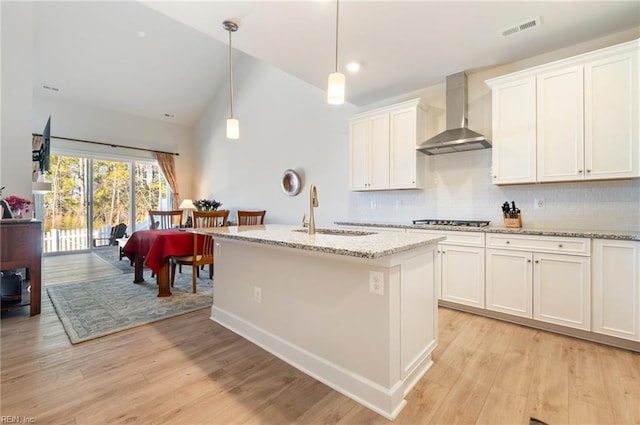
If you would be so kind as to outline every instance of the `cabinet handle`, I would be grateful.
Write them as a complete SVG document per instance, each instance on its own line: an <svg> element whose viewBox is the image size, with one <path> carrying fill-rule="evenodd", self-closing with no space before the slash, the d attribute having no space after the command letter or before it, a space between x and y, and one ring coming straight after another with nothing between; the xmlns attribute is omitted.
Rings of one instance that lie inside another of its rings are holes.
<svg viewBox="0 0 640 425"><path fill-rule="evenodd" d="M562 244L558 244L558 248L562 248L564 246Z"/></svg>
<svg viewBox="0 0 640 425"><path fill-rule="evenodd" d="M442 251L442 254L446 254L446 251Z"/></svg>
<svg viewBox="0 0 640 425"><path fill-rule="evenodd" d="M581 175L583 172L583 170L578 170L578 171Z"/></svg>
<svg viewBox="0 0 640 425"><path fill-rule="evenodd" d="M527 262L530 263L531 263L531 259L528 259Z"/></svg>
<svg viewBox="0 0 640 425"><path fill-rule="evenodd" d="M592 171L589 169L586 170L588 174L589 173Z"/></svg>
<svg viewBox="0 0 640 425"><path fill-rule="evenodd" d="M537 264L540 262L537 260L534 262Z"/></svg>
<svg viewBox="0 0 640 425"><path fill-rule="evenodd" d="M509 242L507 239L506 244L510 244L510 240Z"/></svg>
<svg viewBox="0 0 640 425"><path fill-rule="evenodd" d="M496 176L495 174L493 177L494 179L498 177Z"/></svg>

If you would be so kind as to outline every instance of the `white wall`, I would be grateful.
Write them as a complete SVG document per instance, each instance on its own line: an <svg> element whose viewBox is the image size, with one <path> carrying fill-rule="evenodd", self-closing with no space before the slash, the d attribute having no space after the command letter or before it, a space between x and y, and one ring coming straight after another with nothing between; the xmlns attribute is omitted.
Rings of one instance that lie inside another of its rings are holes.
<svg viewBox="0 0 640 425"><path fill-rule="evenodd" d="M340 219L344 219L348 213L348 119L357 109L351 105L332 106L327 104L325 92L244 54L234 65L234 114L240 123L240 138L237 142L226 139L225 127L229 112L229 93L223 90L213 100L196 126L194 133L195 147L198 154L194 162L197 178L194 198L214 198L223 203L223 208L232 210L231 217L234 221L236 209L267 209L266 223L300 224L303 213L309 211L309 185L317 184L319 204L315 214L318 225L327 226ZM297 170L303 177L303 191L296 197L285 196L280 186L282 172L290 168Z"/></svg>
<svg viewBox="0 0 640 425"><path fill-rule="evenodd" d="M491 150L476 151L433 156L419 155L419 160L424 162L424 191L352 192L349 198L349 219L353 220L409 223L411 219L424 218L487 219L496 224L502 223L500 204L506 201L515 201L522 211L524 225L553 228L621 230L636 231L640 229L640 179L581 183L562 183L502 186L494 186L491 180ZM518 62L475 72L468 72L469 127L491 139L491 93L484 80L633 39L640 35L637 28ZM445 83L364 107L361 111L420 96L429 107L427 114L428 138L445 129ZM545 209L534 209L534 199L545 199Z"/></svg>
<svg viewBox="0 0 640 425"><path fill-rule="evenodd" d="M47 119L51 114L51 135L55 136L115 144L162 151L180 153L175 157L179 194L181 199L192 197L193 177L191 164L193 160L192 128L185 126L131 115L115 111L61 101L53 95L34 95L33 110L33 126L30 132L41 134ZM139 158L156 159L152 153L147 152L82 143L72 143L54 139L51 143L54 150L59 147L71 148L78 152L86 152L122 155Z"/></svg>
<svg viewBox="0 0 640 425"><path fill-rule="evenodd" d="M0 173L0 187L6 186L4 195L15 195L31 199L31 127L33 54L33 27L32 4L28 2L4 2L0 3L1 21L1 108Z"/></svg>

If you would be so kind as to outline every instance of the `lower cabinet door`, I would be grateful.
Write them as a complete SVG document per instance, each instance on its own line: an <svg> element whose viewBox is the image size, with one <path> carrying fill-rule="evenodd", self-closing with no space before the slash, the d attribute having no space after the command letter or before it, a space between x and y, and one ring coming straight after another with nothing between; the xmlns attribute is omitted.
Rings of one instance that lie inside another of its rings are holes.
<svg viewBox="0 0 640 425"><path fill-rule="evenodd" d="M440 243L441 268L442 300L471 306L481 308L485 308L484 283L485 269L484 248L448 245Z"/></svg>
<svg viewBox="0 0 640 425"><path fill-rule="evenodd" d="M532 319L532 265L533 253L524 251L486 249L486 309Z"/></svg>
<svg viewBox="0 0 640 425"><path fill-rule="evenodd" d="M612 240L593 240L593 331L599 333L636 341L640 341L640 242Z"/></svg>
<svg viewBox="0 0 640 425"><path fill-rule="evenodd" d="M533 319L583 330L590 330L590 258L577 256L553 254L534 253L533 286L534 290L533 307Z"/></svg>

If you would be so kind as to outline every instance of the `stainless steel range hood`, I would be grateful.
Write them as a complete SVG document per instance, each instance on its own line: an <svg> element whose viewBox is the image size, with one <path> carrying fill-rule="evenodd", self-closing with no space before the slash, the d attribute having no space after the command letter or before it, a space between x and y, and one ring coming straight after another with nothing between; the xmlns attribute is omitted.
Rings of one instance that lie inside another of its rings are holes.
<svg viewBox="0 0 640 425"><path fill-rule="evenodd" d="M447 130L429 139L418 146L418 150L428 155L433 155L481 149L491 148L491 143L482 135L467 128L467 110L468 106L467 97L467 77L464 71L446 77L446 118Z"/></svg>

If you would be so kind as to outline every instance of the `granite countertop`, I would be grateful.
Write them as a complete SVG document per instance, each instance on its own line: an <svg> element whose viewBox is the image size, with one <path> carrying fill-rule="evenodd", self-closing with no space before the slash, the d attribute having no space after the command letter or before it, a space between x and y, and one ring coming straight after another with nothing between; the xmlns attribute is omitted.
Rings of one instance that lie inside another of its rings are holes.
<svg viewBox="0 0 640 425"><path fill-rule="evenodd" d="M192 229L188 231L195 233L213 234L217 238L223 238L277 246L370 259L374 259L406 251L438 242L445 238L427 234L411 233L368 233L364 235L356 235L351 231L347 231L340 229L330 229L340 232L341 235L316 233L315 235L297 231L304 229L299 226L269 224L254 226L237 226L214 228Z"/></svg>
<svg viewBox="0 0 640 425"><path fill-rule="evenodd" d="M576 237L596 239L610 239L621 240L640 241L640 231L635 232L598 230L582 230L560 229L526 227L518 228L507 228L503 226L470 227L439 225L419 225L391 223L339 221L334 223L337 225L348 226L356 226L379 227L406 229L417 229L441 231L454 231L498 233L528 235L570 237Z"/></svg>

